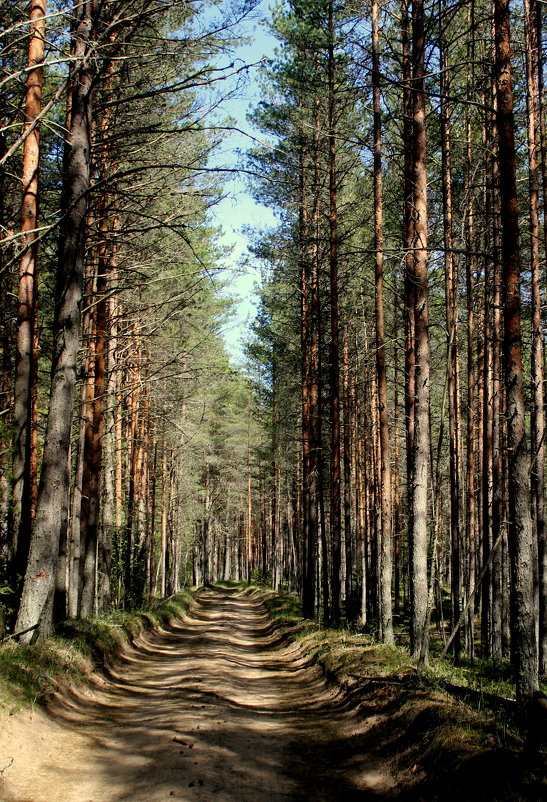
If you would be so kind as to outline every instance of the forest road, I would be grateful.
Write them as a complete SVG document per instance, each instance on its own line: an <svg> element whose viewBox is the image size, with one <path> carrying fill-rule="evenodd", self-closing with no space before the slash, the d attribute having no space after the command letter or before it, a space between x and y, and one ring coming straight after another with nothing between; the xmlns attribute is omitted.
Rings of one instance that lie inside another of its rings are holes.
<svg viewBox="0 0 547 802"><path fill-rule="evenodd" d="M392 797L393 780L384 764L366 753L367 732L373 722L356 714L343 694L327 684L320 669L307 661L297 644L286 643L275 631L258 596L246 596L226 591L203 590L183 620L145 636L118 663L115 671L86 690L62 695L45 712L40 710L11 716L0 738L0 799L6 802L161 802L172 800L236 802L321 801L384 799Z"/></svg>

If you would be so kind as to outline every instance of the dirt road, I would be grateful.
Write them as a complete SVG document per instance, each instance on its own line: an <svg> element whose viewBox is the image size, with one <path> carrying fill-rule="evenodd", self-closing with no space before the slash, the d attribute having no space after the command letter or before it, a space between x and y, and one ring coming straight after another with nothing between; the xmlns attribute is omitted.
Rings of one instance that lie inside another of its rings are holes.
<svg viewBox="0 0 547 802"><path fill-rule="evenodd" d="M183 620L169 628L148 635L119 662L115 673L87 692L58 699L47 714L42 711L14 716L0 740L0 799L9 802L157 802L173 799L229 802L259 802L283 800L321 800L384 799L389 797L392 780L384 765L362 753L369 721L355 716L342 695L326 685L320 669L309 665L296 645L284 643L272 628L259 598L205 590Z"/></svg>

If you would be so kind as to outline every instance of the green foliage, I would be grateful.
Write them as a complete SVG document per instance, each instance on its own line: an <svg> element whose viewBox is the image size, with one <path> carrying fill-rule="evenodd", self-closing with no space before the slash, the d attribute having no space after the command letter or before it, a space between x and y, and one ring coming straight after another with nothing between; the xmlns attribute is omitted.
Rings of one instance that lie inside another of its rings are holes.
<svg viewBox="0 0 547 802"><path fill-rule="evenodd" d="M268 575L264 574L262 570L258 568L254 568L251 573L251 585L263 588L271 587L270 586L271 583Z"/></svg>
<svg viewBox="0 0 547 802"><path fill-rule="evenodd" d="M286 592L282 593L272 592L264 595L264 603L270 616L275 622L285 624L298 621L302 619L302 608L300 600L296 594Z"/></svg>

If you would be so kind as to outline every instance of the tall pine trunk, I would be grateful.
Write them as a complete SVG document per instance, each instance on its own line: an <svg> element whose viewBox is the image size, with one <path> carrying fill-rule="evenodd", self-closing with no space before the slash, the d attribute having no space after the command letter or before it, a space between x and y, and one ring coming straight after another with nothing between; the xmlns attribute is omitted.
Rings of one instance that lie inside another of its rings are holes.
<svg viewBox="0 0 547 802"><path fill-rule="evenodd" d="M531 428L532 466L531 478L533 523L535 527L538 546L538 598L539 620L539 669L542 674L547 670L547 559L545 537L544 465L545 455L544 438L545 432L544 397L544 358L542 318L541 265L539 195L540 121L542 110L539 75L541 64L539 47L537 0L524 0L526 49L528 129L530 243L531 247L532 313L532 339L531 372L532 405Z"/></svg>
<svg viewBox="0 0 547 802"><path fill-rule="evenodd" d="M84 244L90 175L91 133L91 111L94 63L86 57L90 47L97 8L95 0L86 0L74 8L73 51L75 62L70 78L71 90L70 124L63 180L63 195L58 266L56 281L56 308L54 324L54 348L49 410L36 512L24 585L16 625L17 630L27 632L21 638L27 643L38 634L46 634L50 632L55 575L60 539L67 526L69 487L69 450L80 338L80 309L84 268Z"/></svg>
<svg viewBox="0 0 547 802"><path fill-rule="evenodd" d="M30 536L34 511L36 478L35 401L37 378L37 289L38 223L40 147L40 129L37 123L42 107L43 67L45 48L45 30L46 0L32 0L30 11L30 35L25 105L25 128L33 128L24 141L22 178L23 190L21 212L22 254L19 271L16 374L15 379L15 400L13 413L14 435L12 504L12 553L14 557L12 572L15 586L19 584L25 573L30 545Z"/></svg>
<svg viewBox="0 0 547 802"><path fill-rule="evenodd" d="M340 421L339 308L338 289L338 224L337 201L337 156L336 133L335 65L333 3L329 2L328 49L328 110L329 218L329 257L330 279L330 332L331 336L330 349L330 413L331 435L330 470L330 526L332 557L331 572L331 618L334 623L339 622L341 614L341 530L342 526L341 507L341 444Z"/></svg>
<svg viewBox="0 0 547 802"><path fill-rule="evenodd" d="M430 367L428 281L428 237L425 106L424 75L424 53L425 47L424 24L424 10L422 0L414 1L412 7L412 53L413 137L414 205L413 270L411 279L415 288L415 422L412 481L412 516L410 536L411 562L411 652L423 662L427 659L428 647L428 591L427 568L428 540L428 493L429 485L428 466L430 458L429 385Z"/></svg>
<svg viewBox="0 0 547 802"><path fill-rule="evenodd" d="M450 112L448 106L447 97L450 93L447 46L442 30L439 47L440 53L440 68L442 167L444 253L445 269L445 291L447 342L447 372L449 420L450 514L452 629L456 626L460 618L462 583L461 560L461 521L460 517L461 497L461 453L458 339L458 318L457 297L458 279L454 253L452 179L451 130ZM461 640L459 629L453 641L454 661L459 664L461 656Z"/></svg>
<svg viewBox="0 0 547 802"><path fill-rule="evenodd" d="M504 292L504 353L507 417L509 500L509 524L508 537L512 574L511 591L512 649L517 674L516 681L517 700L525 710L538 686L538 668L535 623L533 570L534 562L533 529L530 511L530 459L526 440L522 353L520 280L521 268L516 176L510 29L508 0L494 0L495 36L495 71L498 108L497 112L500 162L504 167L500 175L503 280Z"/></svg>
<svg viewBox="0 0 547 802"><path fill-rule="evenodd" d="M374 240L375 262L375 319L376 341L376 367L380 471L379 484L380 520L379 533L379 609L380 637L384 643L390 644L394 642L392 615L392 515L390 449L385 338L384 291L384 253L382 165L382 140L380 94L379 14L378 0L373 0L372 11L372 61L374 140Z"/></svg>
<svg viewBox="0 0 547 802"><path fill-rule="evenodd" d="M413 162L413 104L412 81L412 58L409 31L409 0L402 0L401 9L401 28L403 83L403 136L404 156L403 179L403 246L405 250L404 287L405 362L406 481L407 523L409 539L409 579L412 572L413 551L410 547L411 534L413 530L413 489L415 418L415 316L416 292L413 278L414 266L414 209L413 205L414 185Z"/></svg>

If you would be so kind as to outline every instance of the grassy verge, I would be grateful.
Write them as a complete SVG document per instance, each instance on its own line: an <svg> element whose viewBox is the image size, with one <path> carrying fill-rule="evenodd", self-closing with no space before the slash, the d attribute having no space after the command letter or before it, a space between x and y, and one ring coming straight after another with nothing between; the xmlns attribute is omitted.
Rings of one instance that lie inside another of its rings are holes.
<svg viewBox="0 0 547 802"><path fill-rule="evenodd" d="M315 622L302 620L298 599L292 594L279 594L257 587L272 619L286 636L301 643L304 652L321 665L329 679L344 689L354 709L375 720L367 749L390 760L401 787L407 788L408 799L477 799L522 800L547 798L546 750L530 756L524 749L524 738L517 730L514 713L512 674L507 664L496 665L479 662L456 667L447 659L432 658L425 672L419 675L406 647L377 644L370 636L342 629L323 628Z"/></svg>
<svg viewBox="0 0 547 802"><path fill-rule="evenodd" d="M184 591L167 600L160 601L149 609L130 612L116 612L93 619L75 619L65 622L54 637L27 647L8 640L0 645L0 718L30 704L43 702L50 694L65 684L75 684L85 681L95 669L100 669L114 661L124 647L146 630L162 625L182 615L188 608L193 598L189 591Z"/></svg>

